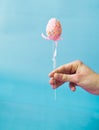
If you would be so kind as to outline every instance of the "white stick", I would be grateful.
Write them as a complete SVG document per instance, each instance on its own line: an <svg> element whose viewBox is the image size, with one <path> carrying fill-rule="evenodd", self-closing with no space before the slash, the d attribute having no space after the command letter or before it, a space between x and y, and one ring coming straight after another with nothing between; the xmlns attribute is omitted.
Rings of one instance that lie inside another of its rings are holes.
<svg viewBox="0 0 99 130"><path fill-rule="evenodd" d="M54 47L54 51L52 60L53 62L53 69L57 68L56 67L56 62L57 50L57 46L58 44L59 43L55 42ZM56 101L56 88L54 91L54 98Z"/></svg>

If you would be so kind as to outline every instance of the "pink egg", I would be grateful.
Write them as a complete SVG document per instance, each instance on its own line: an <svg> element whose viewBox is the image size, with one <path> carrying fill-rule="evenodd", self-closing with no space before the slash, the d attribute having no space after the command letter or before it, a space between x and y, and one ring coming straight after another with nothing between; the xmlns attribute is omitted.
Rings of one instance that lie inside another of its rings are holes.
<svg viewBox="0 0 99 130"><path fill-rule="evenodd" d="M51 18L48 22L47 26L46 27L46 33L49 39L56 41L60 39L60 36L62 32L62 28L60 22L55 18Z"/></svg>

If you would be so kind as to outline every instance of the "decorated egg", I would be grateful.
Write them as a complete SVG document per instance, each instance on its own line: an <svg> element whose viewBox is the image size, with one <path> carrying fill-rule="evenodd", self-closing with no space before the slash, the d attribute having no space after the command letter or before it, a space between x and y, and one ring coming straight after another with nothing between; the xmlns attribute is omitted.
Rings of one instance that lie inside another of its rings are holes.
<svg viewBox="0 0 99 130"><path fill-rule="evenodd" d="M60 21L59 21L55 18L51 18L48 22L47 26L46 27L46 35L48 36L45 36L42 32L42 37L48 40L50 40L57 41L61 39L61 37L60 37L62 33L62 29Z"/></svg>
<svg viewBox="0 0 99 130"><path fill-rule="evenodd" d="M55 18L51 18L48 22L47 26L46 27L46 33L49 39L54 40L54 41L59 40L62 32L62 28L60 22Z"/></svg>

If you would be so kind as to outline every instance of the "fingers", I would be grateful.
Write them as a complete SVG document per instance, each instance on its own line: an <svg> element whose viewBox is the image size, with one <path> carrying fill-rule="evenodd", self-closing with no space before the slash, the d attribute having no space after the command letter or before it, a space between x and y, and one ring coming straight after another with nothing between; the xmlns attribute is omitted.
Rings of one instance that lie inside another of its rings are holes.
<svg viewBox="0 0 99 130"><path fill-rule="evenodd" d="M54 79L55 78L51 78L49 82L51 85L53 89L57 88L63 84L64 82L59 81Z"/></svg>
<svg viewBox="0 0 99 130"><path fill-rule="evenodd" d="M50 73L49 72L49 77L53 77L55 73L69 74L74 74L76 72L78 65L79 67L80 61L75 61L70 63L69 63L61 66L56 69Z"/></svg>
<svg viewBox="0 0 99 130"><path fill-rule="evenodd" d="M54 75L54 79L61 82L74 82L75 76L75 74L72 75L68 74L55 73Z"/></svg>
<svg viewBox="0 0 99 130"><path fill-rule="evenodd" d="M49 83L50 83L53 89L57 88L66 82L61 82L56 80L53 78L51 78ZM70 90L74 92L75 90L76 92L76 84L71 82L69 84Z"/></svg>
<svg viewBox="0 0 99 130"><path fill-rule="evenodd" d="M77 72L79 71L77 71L79 67L80 65L81 67L82 62L78 60L79 61L75 61L68 64L64 65L61 66L50 73L49 76L51 79L50 78L50 83L52 86L52 88L56 88L65 83L66 82L70 82L70 86L69 84L71 90L74 91L76 90L76 85L78 82L78 77Z"/></svg>
<svg viewBox="0 0 99 130"><path fill-rule="evenodd" d="M60 86L66 82L73 82L74 76L75 75L69 75L65 74L55 73L53 77L51 78L49 83L52 85L52 88L56 88ZM75 88L73 87L71 87L73 91ZM72 86L73 86L73 84L69 85ZM73 88L74 88L74 89L73 89Z"/></svg>
<svg viewBox="0 0 99 130"><path fill-rule="evenodd" d="M72 91L76 91L76 84L75 84L71 82L70 81L69 86L71 90Z"/></svg>

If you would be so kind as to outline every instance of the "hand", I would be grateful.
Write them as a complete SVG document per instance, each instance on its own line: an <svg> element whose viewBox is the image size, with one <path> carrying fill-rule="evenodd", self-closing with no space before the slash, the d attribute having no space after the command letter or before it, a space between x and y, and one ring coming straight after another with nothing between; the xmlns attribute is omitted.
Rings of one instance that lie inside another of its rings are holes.
<svg viewBox="0 0 99 130"><path fill-rule="evenodd" d="M76 86L79 86L85 90L93 94L99 94L99 74L96 73L87 66L80 61L78 60L79 61L75 61L71 63L63 65L53 71L49 74L50 80L51 81L49 81L52 86L53 89L54 87L54 89L65 83L65 82L69 82L70 89L73 91L74 91L76 90Z"/></svg>

